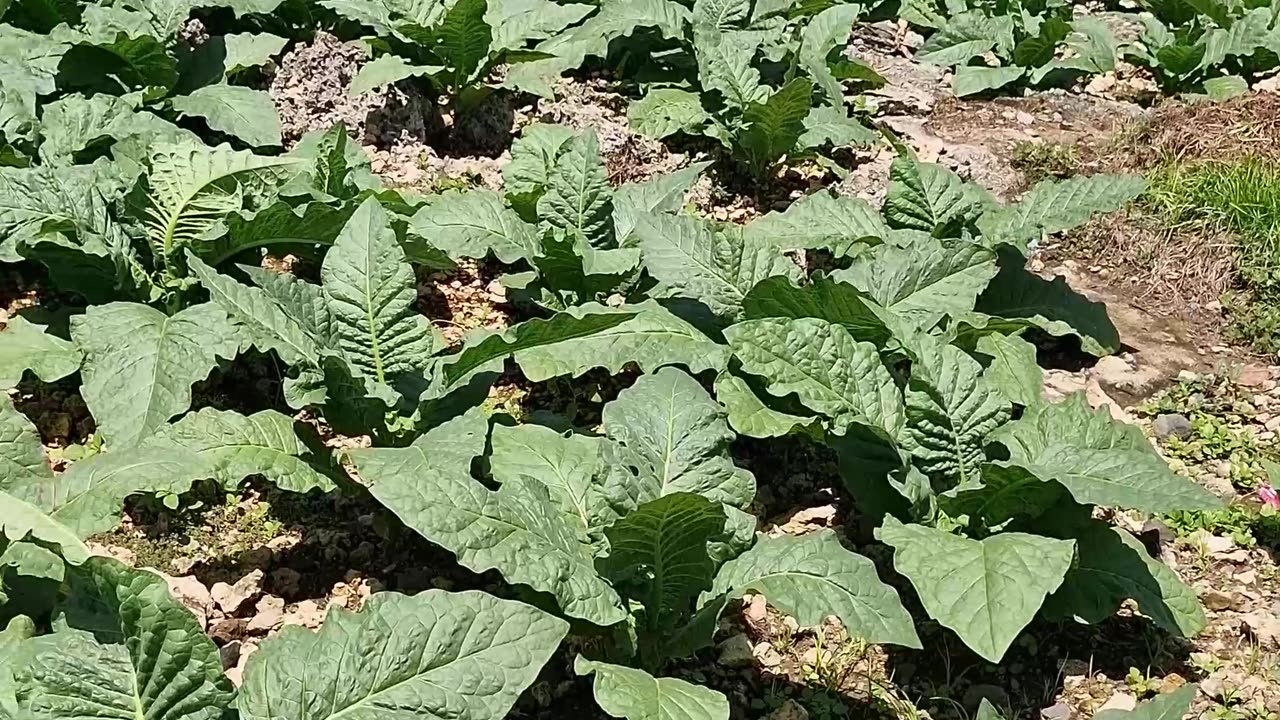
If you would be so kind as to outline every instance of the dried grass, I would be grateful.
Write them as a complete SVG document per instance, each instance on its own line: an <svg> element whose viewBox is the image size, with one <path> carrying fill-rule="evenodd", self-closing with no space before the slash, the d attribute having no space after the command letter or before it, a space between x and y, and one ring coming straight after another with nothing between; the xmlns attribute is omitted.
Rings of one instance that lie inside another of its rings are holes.
<svg viewBox="0 0 1280 720"><path fill-rule="evenodd" d="M1236 250L1232 238L1224 232L1206 232L1205 228L1185 225L1168 226L1164 218L1140 208L1101 218L1072 234L1067 243L1067 256L1092 258L1115 279L1129 289L1133 303L1159 315L1187 315L1191 305L1202 307L1216 300L1236 283Z"/></svg>
<svg viewBox="0 0 1280 720"><path fill-rule="evenodd" d="M1256 92L1222 103L1188 103L1176 100L1163 103L1149 117L1137 121L1118 135L1116 151L1111 159L1114 170L1144 170L1163 163L1208 160L1228 162L1251 157L1280 161L1280 93Z"/></svg>

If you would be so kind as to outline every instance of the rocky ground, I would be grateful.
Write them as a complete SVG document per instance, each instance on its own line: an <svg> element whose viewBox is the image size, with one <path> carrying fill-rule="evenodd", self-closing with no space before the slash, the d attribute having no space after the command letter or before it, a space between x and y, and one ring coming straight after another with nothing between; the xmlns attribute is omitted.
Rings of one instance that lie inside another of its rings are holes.
<svg viewBox="0 0 1280 720"><path fill-rule="evenodd" d="M837 624L805 629L752 596L724 617L719 644L676 672L726 692L738 718L969 718L984 697L1017 718L1080 719L1197 681L1201 716L1224 720L1280 717L1280 578L1274 553L1280 545L1280 523L1258 498L1269 486L1280 425L1280 367L1223 343L1217 294L1230 283L1228 256L1195 250L1204 237L1182 237L1135 209L1041 248L1033 264L1106 301L1129 351L1088 366L1048 370L1046 394L1086 391L1089 401L1146 430L1174 465L1234 504L1221 514L1113 518L1150 539L1159 555L1200 592L1210 618L1208 631L1191 642L1172 641L1127 612L1097 627L1036 624L1027 630L1000 668L982 662L937 626L922 625L927 651L890 651L851 640ZM179 513L153 501L132 503L125 526L98 541L114 556L161 571L215 639L234 680L263 637L289 624L317 628L330 606L356 609L376 590L475 587L510 595L497 578L461 571L446 554L402 528L380 508L341 496L300 498L255 487L237 495L208 489ZM1277 95L1259 94L1214 112L1173 103L1153 112L1134 103L1146 86L1123 71L1076 89L993 100L958 101L949 95L945 73L909 60L918 38L889 23L858 30L848 49L887 77L890 85L868 96L882 123L901 135L926 160L942 163L1009 200L1044 175L1139 167L1151 153L1219 153L1253 148L1278 155ZM506 102L493 108L482 128L450 132L438 109L406 85L351 99L346 91L364 53L323 34L283 57L271 83L287 139L341 120L372 155L374 169L394 185L423 191L460 186L500 187L511 138L524 124L541 120L595 129L614 182L633 181L674 170L700 158L674 152L627 129L624 104L603 77L564 81L555 101ZM738 462L758 475L764 532L800 534L824 527L843 528L850 545L861 545L855 513L842 496L831 455L798 439L762 447L745 440L737 444ZM713 171L694 188L688 201L717 219L746 220L824 183L878 203L892 155L884 149L862 152L852 173L843 180L815 171L792 171L773 188L749 192ZM454 342L469 328L503 328L514 314L491 268L472 263L450 273L424 273L419 280L422 311L443 320L445 337ZM513 712L513 717L602 717L589 700L589 686L569 671L570 651L554 662ZM492 402L515 412L570 405L585 418L625 381L588 377L571 385L529 391L515 378L497 385ZM57 388L22 387L20 403L37 420L53 457L91 433L83 408ZM26 275L5 280L0 315L38 302L38 289ZM1208 130L1191 137L1178 129L1193 119Z"/></svg>

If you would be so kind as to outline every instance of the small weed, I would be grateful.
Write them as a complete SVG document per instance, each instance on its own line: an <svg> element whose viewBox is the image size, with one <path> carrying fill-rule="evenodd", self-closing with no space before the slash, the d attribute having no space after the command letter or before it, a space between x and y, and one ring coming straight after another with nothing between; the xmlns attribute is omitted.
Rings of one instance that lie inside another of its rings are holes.
<svg viewBox="0 0 1280 720"><path fill-rule="evenodd" d="M1014 146L1011 165L1021 171L1029 184L1034 184L1046 179L1060 179L1072 176L1078 171L1080 160L1078 151L1075 146L1059 143L1040 143L1023 141Z"/></svg>
<svg viewBox="0 0 1280 720"><path fill-rule="evenodd" d="M1189 663L1192 667L1202 674L1207 676L1221 669L1223 666L1222 660L1218 657L1210 653L1200 652L1190 653Z"/></svg>
<svg viewBox="0 0 1280 720"><path fill-rule="evenodd" d="M1159 693L1161 685L1161 679L1142 672L1137 667L1131 667L1125 679L1126 684L1134 695L1139 698L1143 698L1154 695Z"/></svg>

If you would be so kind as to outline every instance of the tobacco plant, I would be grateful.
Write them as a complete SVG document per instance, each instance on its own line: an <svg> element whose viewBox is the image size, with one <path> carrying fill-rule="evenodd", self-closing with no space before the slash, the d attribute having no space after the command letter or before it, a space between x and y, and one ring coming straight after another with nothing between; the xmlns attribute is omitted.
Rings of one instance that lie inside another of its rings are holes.
<svg viewBox="0 0 1280 720"><path fill-rule="evenodd" d="M934 29L915 56L922 61L954 68L953 91L959 96L998 90L1021 80L1031 85L1062 84L1080 76L1105 73L1115 70L1118 42L1104 21L1096 18L1073 18L1071 4L1055 0L1035 3L973 2L953 14L949 11L955 3L914 2L904 5L903 17L917 26ZM988 59L999 61L993 66Z"/></svg>
<svg viewBox="0 0 1280 720"><path fill-rule="evenodd" d="M867 67L842 55L859 8L853 5L837 5L811 16L801 12L789 18L786 9L762 3L700 1L695 3L682 49L688 60L675 63L661 80L649 83L646 95L632 105L628 113L631 125L641 133L661 139L677 134L704 135L722 144L753 177L762 179L788 158L815 154L823 148L868 144L877 136L847 111L844 82L851 79L875 86L884 81Z"/></svg>
<svg viewBox="0 0 1280 720"><path fill-rule="evenodd" d="M56 589L37 614L11 616L0 636L0 711L4 717L58 720L90 716L146 717L161 720L311 720L348 716L455 717L479 720L503 718L567 635L568 623L534 607L475 591L455 592L431 590L412 596L383 591L370 597L359 612L331 608L319 633L288 626L263 642L246 667L238 692L224 673L220 653L195 616L171 596L165 579L152 571L131 568L112 558L91 555L76 533L39 507L0 490L0 558L10 559L15 548L24 548L25 569L41 573ZM0 613L12 609L0 596Z"/></svg>
<svg viewBox="0 0 1280 720"><path fill-rule="evenodd" d="M321 3L346 18L373 29L378 34L368 42L378 57L363 67L353 80L350 92L354 97L379 86L413 77L424 78L456 117L470 112L501 85L490 78L496 67L546 58L548 54L529 51L526 46L531 42L551 38L593 11L590 4L561 4L546 0L463 0L453 3L387 3L364 0L326 0ZM512 89L525 90L517 79L504 84Z"/></svg>
<svg viewBox="0 0 1280 720"><path fill-rule="evenodd" d="M49 3L20 0L0 7L0 74L5 82L0 97L0 146L4 165L27 165L36 160L63 164L82 154L92 154L103 138L128 144L136 156L144 156L148 142L195 137L172 122L193 117L213 131L252 147L281 145L281 132L278 118L267 92L236 83L245 70L263 65L284 48L287 39L267 33L237 33L190 41L183 39L183 28L197 4L189 3L121 2L112 4L71 2Z"/></svg>
<svg viewBox="0 0 1280 720"><path fill-rule="evenodd" d="M755 537L755 518L746 512L756 494L753 475L733 465L727 449L733 438L722 409L696 380L680 369L668 367L644 376L603 408L602 435L541 426L493 424L475 409L432 430L406 448L357 450L348 454L362 482L408 526L454 553L461 564L478 572L495 568L510 582L554 598L562 613L608 639L600 658L576 660L578 674L594 675L596 701L611 715L635 720L680 715L726 720L729 716L728 700L718 692L658 674L671 663L709 644L727 603L748 591L761 592L804 625L818 625L828 614L840 617L852 635L871 641L920 646L910 620L893 590L879 581L871 562L844 549L831 531L800 537ZM473 460L486 457L491 484L472 474Z"/></svg>
<svg viewBox="0 0 1280 720"><path fill-rule="evenodd" d="M1028 332L1076 338L1087 353L1104 354L1118 350L1118 339L1103 306L1073 293L1061 278L1048 281L1023 269L1027 241L1083 223L1092 212L1113 209L1141 192L1141 180L1104 176L1040 184L1015 205L1002 207L946 170L903 155L897 158L881 215L860 211L866 239L838 252L849 257L848 266L802 283L778 273L749 288L724 334L738 368L717 379L717 393L737 431L765 437L803 430L838 450L845 483L894 555L894 567L910 580L927 612L985 659L998 663L1019 633L1037 614L1095 622L1110 616L1127 599L1168 632L1190 637L1205 624L1195 594L1127 532L1092 517L1095 505L1155 512L1218 506L1214 495L1170 470L1137 429L1112 420L1107 409L1092 410L1080 394L1050 404L1041 399L1042 376ZM745 230L811 226L816 211L807 203L759 220Z"/></svg>
<svg viewBox="0 0 1280 720"><path fill-rule="evenodd" d="M1149 69L1165 92L1190 91L1206 94L1215 99L1224 99L1247 92L1251 82L1280 66L1280 29L1275 8L1257 7L1247 3L1219 3L1145 2L1141 5L1150 12L1138 16L1142 30L1136 41L1125 45L1123 49L1126 58Z"/></svg>

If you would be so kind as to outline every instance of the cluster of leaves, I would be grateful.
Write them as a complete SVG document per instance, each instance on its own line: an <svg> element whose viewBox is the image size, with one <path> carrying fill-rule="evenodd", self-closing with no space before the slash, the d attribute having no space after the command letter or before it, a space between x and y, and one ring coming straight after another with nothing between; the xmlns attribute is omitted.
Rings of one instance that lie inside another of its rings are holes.
<svg viewBox="0 0 1280 720"><path fill-rule="evenodd" d="M1181 0L1147 0L1141 3L1146 12L1138 17L1142 27L1138 40L1124 48L1126 58L1151 70L1163 90L1167 92L1190 91L1205 94L1215 99L1224 99L1245 93L1253 80L1280 67L1280 26L1275 8L1269 5L1231 0L1205 0L1201 3Z"/></svg>
<svg viewBox="0 0 1280 720"><path fill-rule="evenodd" d="M455 113L462 114L474 109L499 86L489 82L493 69L501 64L511 66L551 57L548 53L527 50L528 43L558 36L565 28L580 21L594 9L590 4L559 4L550 0L458 0L454 2L383 2L379 0L324 0L320 3L345 18L373 30L377 35L365 40L377 57L362 68L352 82L350 93L357 96L376 87L413 77L425 79ZM505 87L516 90L541 91L541 86L525 87L517 73Z"/></svg>
<svg viewBox="0 0 1280 720"><path fill-rule="evenodd" d="M532 606L479 593L431 590L412 596L389 592L372 595L359 613L332 608L320 633L290 626L265 641L247 666L238 692L224 674L218 649L191 613L172 597L165 579L150 571L130 568L111 558L90 555L73 530L33 505L0 491L0 550L7 560L15 548L35 550L46 564L27 568L45 571L54 590L46 633L24 614L12 618L0 636L0 712L11 718L146 717L164 720L224 720L237 717L300 720L348 715L397 715L408 710L416 717L502 718L560 645L569 624ZM16 544L5 538L28 538Z"/></svg>
<svg viewBox="0 0 1280 720"><path fill-rule="evenodd" d="M141 160L152 142L194 138L173 121L196 117L203 126L251 147L278 146L281 142L280 124L268 93L238 83L283 50L287 39L267 33L237 33L183 40L184 27L195 8L225 3L172 2L147 0L114 3L17 1L0 5L0 49L0 149L4 165L28 165L34 161L62 165L89 160L102 152L102 140L118 142L117 152ZM239 9L269 12L278 3Z"/></svg>
<svg viewBox="0 0 1280 720"><path fill-rule="evenodd" d="M650 73L661 79L649 82L646 95L629 108L629 121L639 132L661 139L680 133L693 136L704 135L722 144L754 178L766 177L780 161L830 148L869 144L877 136L848 112L844 80L877 87L885 82L873 70L844 56L844 49L861 6L848 4L831 6L813 15L812 8L745 0L697 0L678 50L661 56L661 66Z"/></svg>
<svg viewBox="0 0 1280 720"><path fill-rule="evenodd" d="M1033 85L1061 85L1081 76L1113 72L1119 57L1149 69L1164 92L1186 92L1221 100L1247 92L1250 82L1280 67L1280 30L1275 9L1269 5L1235 0L1144 0L1138 4L1143 13L1115 14L1114 23L1137 25L1142 29L1135 40L1120 42L1110 28L1109 20L1093 16L1073 17L1073 5L1063 0L1042 0L1033 4L980 0L964 1L915 0L902 4L901 16L912 24L933 31L916 56L923 61L955 68L953 91L960 96L998 90L1021 80Z"/></svg>
<svg viewBox="0 0 1280 720"><path fill-rule="evenodd" d="M461 564L477 572L496 568L508 580L554 597L565 616L595 625L608 640L607 662L577 659L578 673L595 675L596 700L610 715L640 719L675 716L729 718L729 704L720 693L676 679L654 677L666 664L710 644L725 604L747 591L761 592L804 625L819 624L826 615L838 615L854 633L871 641L920 646L910 620L893 590L880 582L870 561L844 549L831 531L804 537L755 538L755 517L745 512L755 496L753 475L734 466L726 451L733 437L722 409L693 377L674 367L644 376L603 408L602 435L530 425L492 427L476 410L432 430L406 448L356 450L348 454L371 492L413 529L454 553ZM490 447L487 464L497 491L472 476L470 467Z"/></svg>
<svg viewBox="0 0 1280 720"><path fill-rule="evenodd" d="M233 696L210 644L152 576L88 554L82 541L117 524L126 497L144 492L178 496L206 479L231 489L253 474L294 492L365 492L473 571L496 570L539 608L553 608L599 642L576 663L607 713L636 720L673 716L729 718L725 696L660 673L710 642L726 605L754 591L809 626L834 613L860 639L918 648L919 638L896 593L830 532L789 539L756 536L754 477L734 464L727 449L737 433L764 438L799 432L839 450L849 488L932 616L993 662L1038 612L1097 622L1130 598L1162 628L1191 634L1202 620L1195 597L1126 534L1090 518L1095 504L1162 512L1211 506L1211 498L1171 473L1138 435L1076 399L1046 406L1028 332L1063 338L1098 356L1119 349L1103 307L1025 270L1023 253L1033 242L1125 204L1143 190L1137 179L1107 176L1043 182L1012 206L901 150L883 208L822 191L743 226L716 224L681 211L701 165L639 184L610 187L592 134L536 124L514 148L504 192L451 192L420 199L379 188L340 127L276 158L188 143L158 143L141 159L98 157L91 165L6 170L64 182L16 232L15 254L43 262L93 303L62 327L16 316L0 332L0 388L14 387L28 371L45 383L77 374L103 449L54 476L30 422L6 401L0 409L1 612L40 619L43 636L19 619L0 653L0 709L64 718L97 701L152 717L308 717L385 712L500 719L568 632L569 623L533 606L474 593L378 594L361 613L333 612L318 635L290 628L263 644ZM449 346L418 308L416 267L448 268L455 259L492 257L512 266L504 282L537 309L537 317ZM508 361L530 381L634 368L644 374L605 406L598 429L554 417L519 426L478 407ZM192 386L251 348L285 367L284 404L313 411L341 435L370 435L374 446L334 459L308 427L273 409L250 414L193 407ZM269 245L312 255L319 270L304 277L234 263ZM805 273L785 252L829 251L839 269ZM93 173L95 195L67 181L62 172ZM51 244L77 262L53 262L38 250ZM112 273L58 274L97 263Z"/></svg>
<svg viewBox="0 0 1280 720"><path fill-rule="evenodd" d="M1022 629L1039 613L1096 623L1131 598L1156 624L1173 633L1191 635L1205 623L1194 594L1127 533L1093 519L1093 506L1124 507L1153 513L1219 507L1215 496L1172 471L1137 430L1089 408L1082 395L1046 405L1034 345L1019 336L1029 331L1077 335L1086 352L1113 353L1118 341L1102 307L1025 270L1018 238L1026 238L1026 225L1060 229L1081 222L1091 209L1110 208L1139 194L1143 184L1130 178L1099 177L1040 184L1016 206L995 208L948 171L903 156L894 163L878 244L858 246L849 266L799 287L783 276L757 283L743 299L742 320L723 330L734 359L732 372L717 379L717 392L738 432L767 437L801 429L822 438L839 452L845 482L865 512L879 519L878 539L893 548L895 568L910 580L927 612L985 659L999 661ZM776 218L805 211L801 204Z"/></svg>
<svg viewBox="0 0 1280 720"><path fill-rule="evenodd" d="M1061 83L1081 75L1106 73L1114 70L1118 54L1118 42L1106 24L1098 18L1073 18L1072 4L1063 0L1046 0L1030 3L977 0L973 2L936 2L927 1L903 3L902 17L913 24L933 31L917 54L917 59L954 68L953 91L962 96L998 90L1019 81L1036 85Z"/></svg>

